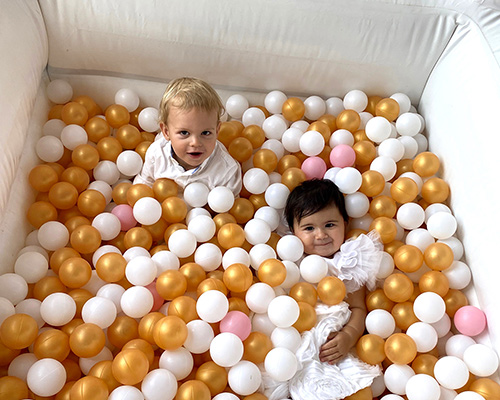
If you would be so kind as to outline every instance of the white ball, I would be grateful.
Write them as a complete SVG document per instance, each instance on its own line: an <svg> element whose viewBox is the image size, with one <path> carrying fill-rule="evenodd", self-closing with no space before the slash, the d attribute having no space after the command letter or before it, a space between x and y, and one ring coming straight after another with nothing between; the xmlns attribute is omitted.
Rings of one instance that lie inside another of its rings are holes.
<svg viewBox="0 0 500 400"><path fill-rule="evenodd" d="M177 380L174 374L168 370L163 368L159 368L151 371L145 376L141 384L141 390L140 395L149 400L174 400L178 387ZM122 399L124 400L135 400L135 397L130 396ZM120 386L124 388L128 386ZM112 399L111 395L108 399Z"/></svg>
<svg viewBox="0 0 500 400"><path fill-rule="evenodd" d="M411 101L407 94L401 93L396 93L392 95L391 94L390 98L395 100L398 102L400 109L399 115L406 113L410 110L411 106Z"/></svg>
<svg viewBox="0 0 500 400"><path fill-rule="evenodd" d="M94 178L97 180L101 180L105 182L110 185L114 185L120 178L120 172L117 166L113 161L104 160L99 162L93 170Z"/></svg>
<svg viewBox="0 0 500 400"><path fill-rule="evenodd" d="M428 148L428 141L427 137L420 133L414 136L414 138L418 145L418 149L417 154L419 154L419 153L427 150Z"/></svg>
<svg viewBox="0 0 500 400"><path fill-rule="evenodd" d="M113 188L107 183L103 181L97 180L92 182L88 185L87 189L90 189L95 190L99 192L105 197L106 203L107 204L111 203L112 198L112 194Z"/></svg>
<svg viewBox="0 0 500 400"><path fill-rule="evenodd" d="M328 271L328 266L324 258L320 256L316 255L308 255L301 261L299 267L301 276L305 281L313 284L317 283L327 275Z"/></svg>
<svg viewBox="0 0 500 400"><path fill-rule="evenodd" d="M285 235L279 239L276 246L276 250L278 255L282 260L287 260L293 262L298 260L302 257L304 249L303 243L301 241L297 236L293 235Z"/></svg>
<svg viewBox="0 0 500 400"><path fill-rule="evenodd" d="M123 175L128 176L134 176L138 174L142 169L143 161L140 155L136 151L132 150L125 150L120 153L117 158L116 163L118 169Z"/></svg>
<svg viewBox="0 0 500 400"><path fill-rule="evenodd" d="M260 387L262 379L260 370L255 364L249 361L241 361L229 369L228 376L228 383L232 390L239 395L246 396L256 392Z"/></svg>
<svg viewBox="0 0 500 400"><path fill-rule="evenodd" d="M365 321L365 325L368 333L377 335L385 339L394 333L396 325L395 320L391 313L385 310L380 309L376 309L369 312L366 317Z"/></svg>
<svg viewBox="0 0 500 400"><path fill-rule="evenodd" d="M284 133L288 127L286 121L279 115L272 115L265 119L262 125L266 138L271 139L281 140Z"/></svg>
<svg viewBox="0 0 500 400"><path fill-rule="evenodd" d="M85 323L92 323L104 329L110 326L114 321L117 315L117 310L115 305L112 300L102 297L93 297L86 301L82 309L82 318Z"/></svg>
<svg viewBox="0 0 500 400"><path fill-rule="evenodd" d="M269 305L276 296L273 288L269 285L263 282L257 282L252 285L247 291L245 298L246 303L250 310L256 313L266 313Z"/></svg>
<svg viewBox="0 0 500 400"><path fill-rule="evenodd" d="M248 252L244 249L239 247L234 247L227 250L224 253L222 257L222 264L225 271L228 267L233 264L240 263L250 267L250 256Z"/></svg>
<svg viewBox="0 0 500 400"><path fill-rule="evenodd" d="M13 376L18 378L26 382L27 375L30 368L38 359L35 354L31 353L22 353L13 359L8 366L8 376Z"/></svg>
<svg viewBox="0 0 500 400"><path fill-rule="evenodd" d="M235 395L232 393L225 392L221 392L212 398L212 400L239 400L239 397Z"/></svg>
<svg viewBox="0 0 500 400"><path fill-rule="evenodd" d="M266 371L273 380L280 382L284 382L292 378L296 373L298 366L297 357L288 348L278 347L273 349L265 356L264 365Z"/></svg>
<svg viewBox="0 0 500 400"><path fill-rule="evenodd" d="M49 265L47 260L43 255L38 252L34 251L28 251L18 256L15 262L14 267L14 272L21 276L25 279L27 283L36 283L47 274Z"/></svg>
<svg viewBox="0 0 500 400"><path fill-rule="evenodd" d="M278 90L273 90L266 95L264 101L264 105L267 110L272 114L281 114L283 105L287 98L286 94Z"/></svg>
<svg viewBox="0 0 500 400"><path fill-rule="evenodd" d="M280 328L284 328L291 327L297 320L299 316L300 312L299 306L296 300L289 296L285 295L281 295L276 297L269 303L267 312L270 320L276 326Z"/></svg>
<svg viewBox="0 0 500 400"><path fill-rule="evenodd" d="M196 240L196 236L191 232L186 229L180 229L172 233L168 240L168 247L170 251L180 258L184 258L188 257L193 254L196 248L197 241Z"/></svg>
<svg viewBox="0 0 500 400"><path fill-rule="evenodd" d="M193 207L202 207L206 205L208 200L208 196L210 191L208 187L204 184L200 182L194 182L187 185L184 189L183 197L187 204Z"/></svg>
<svg viewBox="0 0 500 400"><path fill-rule="evenodd" d="M361 187L362 181L362 177L360 172L356 168L350 167L343 168L336 174L334 183L336 184L341 192L345 194L350 194L354 193Z"/></svg>
<svg viewBox="0 0 500 400"><path fill-rule="evenodd" d="M244 229L246 239L251 245L262 244L266 243L269 239L271 235L271 230L269 226L265 221L261 219L257 219L253 218L246 223Z"/></svg>
<svg viewBox="0 0 500 400"><path fill-rule="evenodd" d="M196 238L197 242L205 242L211 239L214 235L216 231L216 227L215 223L211 217L206 215L200 215L193 218L188 224L188 231L194 234Z"/></svg>
<svg viewBox="0 0 500 400"><path fill-rule="evenodd" d="M417 141L413 137L407 136L401 136L396 139L403 145L404 149L403 159L413 159L416 155L419 149Z"/></svg>
<svg viewBox="0 0 500 400"><path fill-rule="evenodd" d="M196 250L194 254L194 261L199 265L206 271L208 272L216 270L221 264L222 260L222 252L218 246L212 243L202 243Z"/></svg>
<svg viewBox="0 0 500 400"><path fill-rule="evenodd" d="M277 258L275 250L269 245L265 243L262 243L255 245L251 248L249 252L250 260L250 265L256 270L258 269L261 263L267 259L272 258Z"/></svg>
<svg viewBox="0 0 500 400"><path fill-rule="evenodd" d="M126 88L122 88L116 92L114 99L115 103L123 106L130 112L135 111L139 106L140 101L139 97L133 90Z"/></svg>
<svg viewBox="0 0 500 400"><path fill-rule="evenodd" d="M453 236L456 231L457 227L457 222L454 216L447 212L437 212L429 217L426 224L427 225L427 229L431 235L437 239L446 239Z"/></svg>
<svg viewBox="0 0 500 400"><path fill-rule="evenodd" d="M368 97L363 91L354 89L350 91L345 95L343 100L344 108L354 110L359 113L365 110L368 104Z"/></svg>
<svg viewBox="0 0 500 400"><path fill-rule="evenodd" d="M45 324L45 322L41 316L40 310L41 306L41 301L33 298L28 298L18 303L15 307L15 313L19 314L21 313L29 315L35 319L39 328L43 327Z"/></svg>
<svg viewBox="0 0 500 400"><path fill-rule="evenodd" d="M243 113L241 118L242 122L245 127L252 125L256 125L260 127L262 127L263 122L266 118L265 113L260 109L256 107L251 107L246 109Z"/></svg>
<svg viewBox="0 0 500 400"><path fill-rule="evenodd" d="M449 284L451 289L461 290L468 286L470 282L472 277L470 268L464 262L455 260L450 267L442 271L442 272L448 279Z"/></svg>
<svg viewBox="0 0 500 400"><path fill-rule="evenodd" d="M266 203L271 207L278 209L282 209L286 206L286 201L290 192L289 188L285 185L281 183L272 183L265 191L265 195L264 195Z"/></svg>
<svg viewBox="0 0 500 400"><path fill-rule="evenodd" d="M297 128L302 131L300 132L305 132L308 128L310 124L307 121L303 120L299 120L294 122L289 126L292 128Z"/></svg>
<svg viewBox="0 0 500 400"><path fill-rule="evenodd" d="M478 343L470 346L464 351L463 359L469 370L473 374L479 377L487 377L493 374L497 371L499 364L498 356L492 348L482 344Z"/></svg>
<svg viewBox="0 0 500 400"><path fill-rule="evenodd" d="M264 333L265 335L270 336L276 327L269 318L268 313L254 313L251 319L252 327L252 331Z"/></svg>
<svg viewBox="0 0 500 400"><path fill-rule="evenodd" d="M378 147L378 155L382 156L386 156L393 159L396 162L400 161L403 157L405 152L405 148L403 144L399 140L395 138L388 138L381 142Z"/></svg>
<svg viewBox="0 0 500 400"><path fill-rule="evenodd" d="M347 214L352 218L359 218L365 215L369 210L370 205L370 201L366 195L360 192L356 192L345 195L345 203Z"/></svg>
<svg viewBox="0 0 500 400"><path fill-rule="evenodd" d="M416 203L410 202L401 205L398 210L396 216L397 221L401 227L407 230L411 230L419 228L424 222L425 218L425 212L423 207Z"/></svg>
<svg viewBox="0 0 500 400"><path fill-rule="evenodd" d="M445 243L446 244L452 249L454 256L454 260L458 260L462 259L464 253L464 249L463 245L459 239L453 236L451 237L446 239L438 240L437 242Z"/></svg>
<svg viewBox="0 0 500 400"><path fill-rule="evenodd" d="M439 383L442 386L448 389L458 389L464 386L467 382L469 378L469 371L466 364L459 358L454 356L445 356L438 359L434 367L434 374L435 378Z"/></svg>
<svg viewBox="0 0 500 400"><path fill-rule="evenodd" d="M64 146L65 147L70 150L74 150L77 146L88 143L88 137L87 133L84 128L78 125L74 124L70 124L63 128L61 132L61 141Z"/></svg>
<svg viewBox="0 0 500 400"><path fill-rule="evenodd" d="M455 400L486 400L484 397L476 392L472 391L466 391L459 393L455 398Z"/></svg>
<svg viewBox="0 0 500 400"><path fill-rule="evenodd" d="M180 261L177 255L170 251L164 250L157 252L151 257L155 264L157 268L157 274L158 276L163 272L170 269L178 270L180 267Z"/></svg>
<svg viewBox="0 0 500 400"><path fill-rule="evenodd" d="M161 217L162 213L162 207L159 201L152 197L143 197L136 201L133 207L133 215L136 220L141 224L146 225L152 225L159 221Z"/></svg>
<svg viewBox="0 0 500 400"><path fill-rule="evenodd" d="M208 290L200 295L196 303L196 310L200 318L206 322L213 323L221 321L226 315L228 311L229 307L229 303L227 297L221 292L217 290Z"/></svg>
<svg viewBox="0 0 500 400"><path fill-rule="evenodd" d="M442 203L433 203L428 206L425 211L425 222L427 223L428 219L433 215L439 212L446 212L451 214L452 213L450 208L446 205Z"/></svg>
<svg viewBox="0 0 500 400"><path fill-rule="evenodd" d="M53 396L61 390L66 382L67 373L61 362L51 358L45 358L35 362L28 371L27 376L27 385L32 392L39 396L46 397Z"/></svg>
<svg viewBox="0 0 500 400"><path fill-rule="evenodd" d="M430 323L434 323L440 320L443 316L445 312L446 308L443 298L436 293L432 292L425 292L418 295L414 301L413 309L416 316L420 321Z"/></svg>
<svg viewBox="0 0 500 400"><path fill-rule="evenodd" d="M377 116L370 119L367 123L365 128L365 132L368 138L374 142L379 143L390 137L392 128L391 129L391 124L385 117Z"/></svg>
<svg viewBox="0 0 500 400"><path fill-rule="evenodd" d="M136 257L143 256L150 257L149 251L140 246L134 246L124 251L123 256L128 263L131 260Z"/></svg>
<svg viewBox="0 0 500 400"><path fill-rule="evenodd" d="M413 113L407 112L400 115L396 121L396 128L399 134L403 136L408 136L412 137L419 133L421 128L421 121L419 117Z"/></svg>
<svg viewBox="0 0 500 400"><path fill-rule="evenodd" d="M153 306L154 301L152 293L144 286L133 286L127 289L126 289L121 298L120 303L123 312L126 315L133 318L141 318L150 312Z"/></svg>
<svg viewBox="0 0 500 400"><path fill-rule="evenodd" d="M299 145L301 152L307 156L315 156L321 153L325 145L325 141L323 137L319 132L310 130L312 131L307 131L301 136L299 141Z"/></svg>
<svg viewBox="0 0 500 400"><path fill-rule="evenodd" d="M71 85L67 81L60 79L55 79L47 85L46 92L48 99L54 103L59 104L64 104L68 102L72 99L73 95L73 89Z"/></svg>
<svg viewBox="0 0 500 400"><path fill-rule="evenodd" d="M441 392L438 382L431 376L423 373L421 374L417 374L412 377L407 381L406 388L406 394L409 400L439 400Z"/></svg>
<svg viewBox="0 0 500 400"><path fill-rule="evenodd" d="M223 186L219 186L214 188L210 191L208 195L207 200L209 206L214 212L219 213L223 213L229 211L232 207L234 203L234 196L232 192L229 188Z"/></svg>
<svg viewBox="0 0 500 400"><path fill-rule="evenodd" d="M305 112L304 116L308 119L313 121L317 119L326 113L326 104L324 100L320 97L315 95L309 97L304 100Z"/></svg>
<svg viewBox="0 0 500 400"><path fill-rule="evenodd" d="M193 357L189 350L183 347L178 348L173 350L165 350L161 355L159 359L159 366L160 368L168 370L173 373L177 380L181 380L187 377L193 368L194 362Z"/></svg>
<svg viewBox="0 0 500 400"><path fill-rule="evenodd" d="M422 228L417 228L419 229L414 229L408 233L405 240L407 244L412 245L419 248L423 253L427 247L431 244L435 242L435 240L432 236L427 230Z"/></svg>
<svg viewBox="0 0 500 400"><path fill-rule="evenodd" d="M198 319L190 321L185 325L187 326L188 334L183 346L193 354L200 354L205 352L209 350L211 341L214 337L214 332L212 328L208 322Z"/></svg>
<svg viewBox="0 0 500 400"><path fill-rule="evenodd" d="M157 109L153 107L147 107L140 111L138 118L138 124L144 131L149 132L155 132L159 130L159 114Z"/></svg>
<svg viewBox="0 0 500 400"><path fill-rule="evenodd" d="M10 316L15 314L15 308L11 301L8 299L4 297L0 297L0 327L4 320ZM3 296L3 291L2 294Z"/></svg>
<svg viewBox="0 0 500 400"><path fill-rule="evenodd" d="M398 395L393 394L389 394L382 397L381 400L404 400L404 398Z"/></svg>
<svg viewBox="0 0 500 400"><path fill-rule="evenodd" d="M303 131L298 128L294 127L290 127L284 132L281 138L281 141L285 149L289 152L294 153L300 151L300 139L303 135Z"/></svg>
<svg viewBox="0 0 500 400"><path fill-rule="evenodd" d="M427 352L433 349L437 344L438 340L438 336L436 331L430 324L423 322L416 322L410 325L405 333L413 339L417 346L417 351L421 353Z"/></svg>
<svg viewBox="0 0 500 400"><path fill-rule="evenodd" d="M113 390L107 400L144 400L144 395L140 390L133 386L127 385L122 385L124 386L119 386ZM156 370L150 372L159 371L158 370Z"/></svg>
<svg viewBox="0 0 500 400"><path fill-rule="evenodd" d="M0 292L3 298L7 299L14 306L20 302L25 299L28 293L28 285L25 279L21 276L17 274L13 273L6 273L0 276ZM8 305L6 309L9 309Z"/></svg>
<svg viewBox="0 0 500 400"><path fill-rule="evenodd" d="M383 176L386 181L391 180L395 175L397 171L397 166L395 161L391 158L384 156L378 156L371 162L370 166L370 170L374 170L380 172Z"/></svg>
<svg viewBox="0 0 500 400"><path fill-rule="evenodd" d="M54 136L60 139L62 129L67 125L61 120L59 119L52 119L50 120L49 120L43 125L42 130L42 134L45 136Z"/></svg>
<svg viewBox="0 0 500 400"><path fill-rule="evenodd" d="M279 140L275 139L267 139L261 147L261 149L268 149L274 152L279 160L284 156L285 150L282 143Z"/></svg>
<svg viewBox="0 0 500 400"><path fill-rule="evenodd" d="M406 384L411 377L415 375L415 373L412 368L408 365L396 364L392 364L385 370L384 377L384 381L386 386L389 391L395 394L404 395L406 392Z"/></svg>
<svg viewBox="0 0 500 400"><path fill-rule="evenodd" d="M72 320L76 313L76 304L73 298L65 293L58 292L48 295L42 302L40 308L40 315L47 324L54 326L63 326Z"/></svg>
<svg viewBox="0 0 500 400"><path fill-rule="evenodd" d="M270 338L274 347L281 347L286 348L294 353L299 347L301 343L301 337L299 333L295 327L290 326L285 328L277 327L272 331Z"/></svg>
<svg viewBox="0 0 500 400"><path fill-rule="evenodd" d="M237 364L242 359L244 348L241 339L235 334L228 332L223 332L215 336L210 345L210 355L213 361L218 365L224 367L231 367Z"/></svg>
<svg viewBox="0 0 500 400"><path fill-rule="evenodd" d="M65 225L60 222L56 221L48 221L41 226L38 231L38 239L41 246L45 249L50 251L54 251L60 248L65 247L69 240L69 232Z"/></svg>
<svg viewBox="0 0 500 400"><path fill-rule="evenodd" d="M284 260L283 263L285 265L286 269L286 276L285 281L279 286L284 289L289 289L294 285L299 282L300 278L300 272L299 268L294 262L286 260Z"/></svg>
<svg viewBox="0 0 500 400"><path fill-rule="evenodd" d="M274 207L268 206L264 206L256 210L254 214L254 218L264 220L270 227L272 231L276 230L280 223L280 215L278 211Z"/></svg>
<svg viewBox="0 0 500 400"><path fill-rule="evenodd" d="M157 268L154 262L151 257L145 256L139 256L135 257L128 262L125 269L125 275L127 279L131 284L139 286L146 286L153 282L157 275Z"/></svg>
<svg viewBox="0 0 500 400"><path fill-rule="evenodd" d="M354 138L353 134L349 131L345 129L338 129L332 133L329 140L329 146L332 148L340 144L345 144L352 147L354 143Z"/></svg>
<svg viewBox="0 0 500 400"><path fill-rule="evenodd" d="M245 111L249 108L249 103L247 99L243 95L239 94L234 94L229 97L226 102L225 107L226 111L232 118L236 119L240 119Z"/></svg>
<svg viewBox="0 0 500 400"><path fill-rule="evenodd" d="M111 213L107 212L103 212L94 217L92 221L92 226L98 230L101 236L101 240L111 240L118 236L121 230L121 223L117 216Z"/></svg>
<svg viewBox="0 0 500 400"><path fill-rule="evenodd" d="M103 286L97 291L96 296L104 298L112 301L115 306L117 314L122 312L120 301L121 303L121 298L124 292L125 292L125 288L118 284L114 283L110 283Z"/></svg>
<svg viewBox="0 0 500 400"><path fill-rule="evenodd" d="M442 338L446 336L450 331L451 327L451 320L449 316L445 313L442 318L438 321L430 325L435 329L438 336L438 338Z"/></svg>
<svg viewBox="0 0 500 400"><path fill-rule="evenodd" d="M344 103L342 99L338 97L331 97L326 100L327 112L327 113L332 115L336 117L345 109L344 107Z"/></svg>
<svg viewBox="0 0 500 400"><path fill-rule="evenodd" d="M64 152L64 147L60 139L54 136L42 136L37 142L35 148L37 156L44 162L56 162L63 156Z"/></svg>
<svg viewBox="0 0 500 400"><path fill-rule="evenodd" d="M269 185L269 177L267 173L263 169L257 168L250 168L243 176L243 184L247 191L253 194L259 194L264 193Z"/></svg>
<svg viewBox="0 0 500 400"><path fill-rule="evenodd" d="M394 264L394 260L392 256L388 253L384 251L383 250L379 268L379 269L376 276L377 279L384 279L393 273L395 265Z"/></svg>
<svg viewBox="0 0 500 400"><path fill-rule="evenodd" d="M326 179L328 179L334 182L335 182L336 174L337 176L338 172L343 168L337 167L331 167L333 168L329 168L325 173L323 178Z"/></svg>

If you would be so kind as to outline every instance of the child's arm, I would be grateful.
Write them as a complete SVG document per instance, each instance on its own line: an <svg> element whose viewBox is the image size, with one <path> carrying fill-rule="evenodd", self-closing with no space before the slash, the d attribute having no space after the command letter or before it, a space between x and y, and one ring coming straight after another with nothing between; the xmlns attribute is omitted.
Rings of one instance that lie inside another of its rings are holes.
<svg viewBox="0 0 500 400"><path fill-rule="evenodd" d="M354 347L364 331L365 327L366 308L365 301L365 287L362 287L358 290L348 295L346 301L350 306L351 316L348 322L340 331L331 333L326 342L320 349L319 357L320 361L332 364L336 363L342 358Z"/></svg>

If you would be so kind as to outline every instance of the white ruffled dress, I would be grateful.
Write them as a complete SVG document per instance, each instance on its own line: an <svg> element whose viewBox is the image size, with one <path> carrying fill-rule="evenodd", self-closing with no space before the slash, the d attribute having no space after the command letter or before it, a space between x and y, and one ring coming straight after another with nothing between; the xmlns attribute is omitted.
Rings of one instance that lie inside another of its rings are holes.
<svg viewBox="0 0 500 400"><path fill-rule="evenodd" d="M368 364L358 359L353 350L340 361L333 365L319 361L319 351L331 332L339 331L348 321L351 314L348 303L344 302L334 306L330 306L320 303L316 306L317 320L316 326L302 334L302 342L296 353L298 364L298 370L292 379L287 382L273 382L264 372L263 379L265 393L270 400L280 400L290 398L294 400L340 400L366 387L370 386L374 378L381 374L381 367ZM344 282L348 294L354 292L364 285L370 290L374 289L382 254L382 246L375 234L371 233L367 235L362 234L355 239L346 241L332 259L327 259L330 274L336 276Z"/></svg>

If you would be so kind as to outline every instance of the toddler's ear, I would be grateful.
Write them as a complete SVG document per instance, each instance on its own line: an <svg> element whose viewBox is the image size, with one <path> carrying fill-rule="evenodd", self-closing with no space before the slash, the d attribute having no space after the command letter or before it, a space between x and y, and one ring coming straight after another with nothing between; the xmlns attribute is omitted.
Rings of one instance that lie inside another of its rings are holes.
<svg viewBox="0 0 500 400"><path fill-rule="evenodd" d="M219 121L216 128L216 137L218 137L221 125L221 122Z"/></svg>
<svg viewBox="0 0 500 400"><path fill-rule="evenodd" d="M159 125L162 133L164 137L168 140L169 140L168 128L167 127L163 122L160 122Z"/></svg>

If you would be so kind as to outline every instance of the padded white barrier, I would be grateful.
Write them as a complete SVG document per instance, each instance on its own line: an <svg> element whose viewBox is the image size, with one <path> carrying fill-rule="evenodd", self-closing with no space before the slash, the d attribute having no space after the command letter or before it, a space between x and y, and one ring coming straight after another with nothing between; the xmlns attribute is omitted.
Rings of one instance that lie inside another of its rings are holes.
<svg viewBox="0 0 500 400"><path fill-rule="evenodd" d="M222 0L218 1L88 0L83 2L60 0L2 1L0 46L3 56L0 65L0 255L0 274L12 272L17 255L31 229L24 215L35 196L27 181L28 171L39 162L34 149L50 106L44 88L51 79L63 78L72 84L75 95L90 95L102 106L111 104L118 88L129 87L139 94L142 105L157 106L167 81L178 76L197 76L211 83L225 101L231 94L242 93L254 104L261 103L266 93L276 88L291 96L344 96L349 90L359 89L370 95L389 96L398 92L406 93L425 119L429 148L441 159L443 176L451 188L450 206L458 222L457 236L465 247L464 260L473 272L473 283L467 291L470 301L486 312L489 330L478 339L500 352L500 304L497 254L500 220L498 209L498 158L500 143L497 125L500 106L500 3L495 0L352 0L266 1Z"/></svg>

